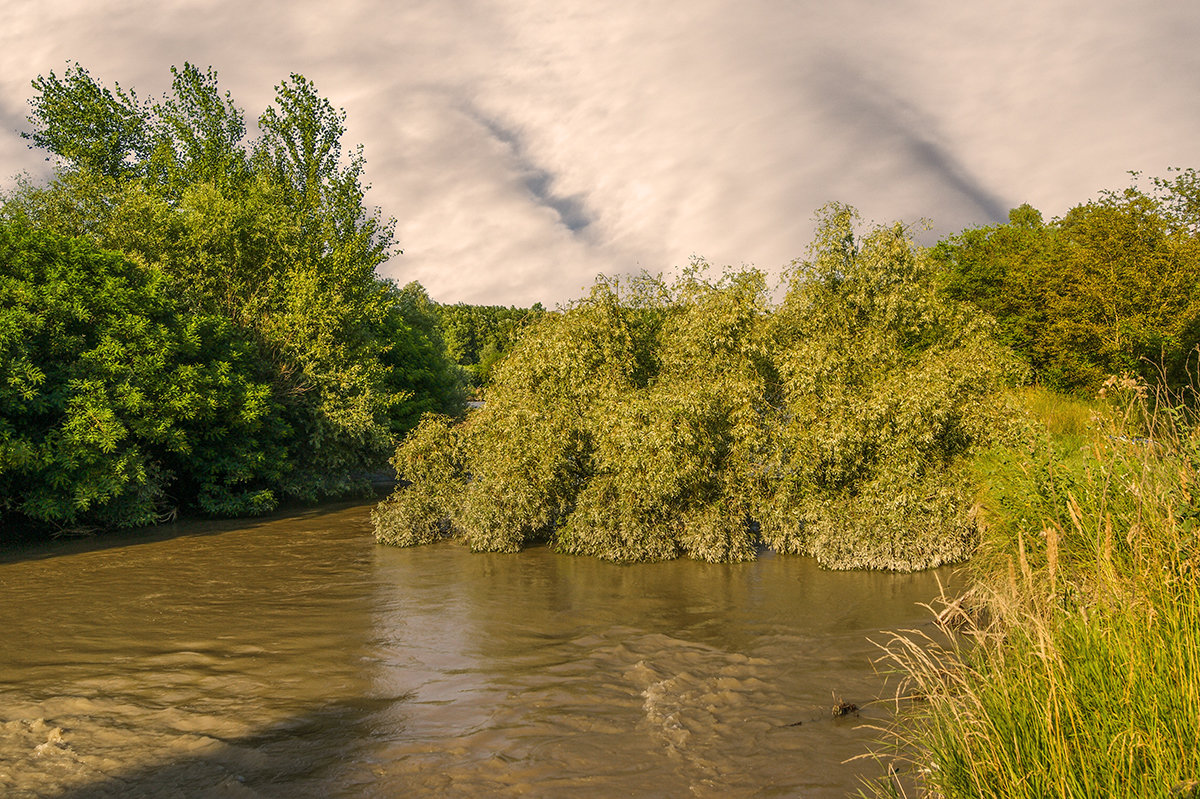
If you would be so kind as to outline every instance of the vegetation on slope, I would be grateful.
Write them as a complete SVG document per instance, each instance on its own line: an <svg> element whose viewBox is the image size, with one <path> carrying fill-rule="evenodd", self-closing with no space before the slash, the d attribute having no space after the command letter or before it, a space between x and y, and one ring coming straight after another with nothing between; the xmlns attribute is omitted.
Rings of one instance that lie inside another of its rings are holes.
<svg viewBox="0 0 1200 799"><path fill-rule="evenodd" d="M1194 399L1153 392L1143 381L1127 378L1106 381L1104 402L1091 407L1059 401L1075 423L1062 424L1064 415L1040 400L1024 445L997 449L985 459L984 501L988 520L979 550L969 567L976 586L942 613L940 633L897 635L887 649L909 681L903 693L920 697L894 731L925 795L951 797L1180 797L1200 793L1200 715L1200 528L1200 429L1193 411Z"/></svg>

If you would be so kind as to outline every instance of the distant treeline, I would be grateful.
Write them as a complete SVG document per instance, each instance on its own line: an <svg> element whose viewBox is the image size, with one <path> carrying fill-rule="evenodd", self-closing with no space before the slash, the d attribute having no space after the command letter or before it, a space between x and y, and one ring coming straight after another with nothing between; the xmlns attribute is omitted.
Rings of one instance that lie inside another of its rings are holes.
<svg viewBox="0 0 1200 799"><path fill-rule="evenodd" d="M449 357L462 367L465 381L476 390L487 384L495 365L509 353L527 326L538 319L545 311L541 303L536 303L529 309L491 305L473 305L458 303L437 306L437 318Z"/></svg>

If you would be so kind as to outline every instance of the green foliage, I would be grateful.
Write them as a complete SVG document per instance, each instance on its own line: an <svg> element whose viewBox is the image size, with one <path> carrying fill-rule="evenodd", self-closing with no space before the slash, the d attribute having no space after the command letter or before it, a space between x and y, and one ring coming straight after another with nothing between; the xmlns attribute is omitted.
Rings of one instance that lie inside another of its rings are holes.
<svg viewBox="0 0 1200 799"><path fill-rule="evenodd" d="M408 543L427 540L434 530L463 537L475 549L512 551L534 540L547 540L562 551L617 560L651 560L683 556L712 561L748 560L763 543L782 551L815 554L828 566L912 569L965 558L975 540L965 459L996 433L1006 408L998 389L1021 374L982 315L938 296L926 258L900 227L880 228L860 240L851 209L833 205L822 213L812 260L798 265L782 307L771 308L763 275L751 269L708 279L705 264L697 261L673 285L645 275L625 283L601 277L587 298L537 320L495 372L484 407L456 429L446 423L401 447L396 462L435 458L430 446L453 438L457 465L434 480L413 479L375 518L380 541Z"/></svg>
<svg viewBox="0 0 1200 799"><path fill-rule="evenodd" d="M167 448L153 456L160 478L116 477L119 485L160 485L207 512L227 514L267 510L283 497L311 499L364 486L363 473L379 468L395 441L426 412L458 413L463 395L434 324L431 304L418 285L399 290L376 276L376 268L395 252L393 222L364 207L363 152L342 153L345 114L319 95L312 83L297 74L276 87L276 101L259 119L259 138L246 142L243 112L218 88L216 74L187 64L173 71L172 89L159 103L140 103L133 94L103 87L77 64L64 76L35 79L29 139L58 157L59 173L47 186L22 181L0 204L0 218L22 228L80 238L101 249L121 253L143 273L155 275L170 305L155 318L171 333L151 338L144 346L166 362L176 357L194 386L242 409L235 424L185 392L170 409L149 405L129 409L130 418L168 426L175 410L200 430L184 450ZM112 368L125 368L120 354Z"/></svg>
<svg viewBox="0 0 1200 799"><path fill-rule="evenodd" d="M579 408L592 409L576 436L591 445L588 481L578 495L575 508L558 531L556 543L565 551L617 560L664 559L682 554L698 559L720 561L753 559L756 542L750 521L763 479L762 452L766 433L759 410L770 374L764 345L765 285L761 274L752 271L728 275L715 283L704 280L696 263L673 288L645 279L623 305L608 286L592 294L606 314L593 320L597 329L580 331L582 342L596 342L608 331L608 348L591 356L599 362L571 365L569 375L589 375L604 367L615 371L598 387L613 392L599 395L579 390L566 400Z"/></svg>
<svg viewBox="0 0 1200 799"><path fill-rule="evenodd" d="M51 71L48 77L40 76L32 82L37 95L30 101L34 130L20 134L36 146L90 171L112 178L127 176L136 173L139 163L148 155L150 138L144 108L133 92L126 92L116 84L112 90L97 84L77 62L67 70L61 78Z"/></svg>
<svg viewBox="0 0 1200 799"><path fill-rule="evenodd" d="M275 504L267 485L281 466L283 428L268 384L256 380L254 348L219 318L179 314L163 275L80 241L4 223L0 228L0 410L0 512L65 529L80 526L130 526L150 523L172 505L192 502L210 513L256 512Z"/></svg>
<svg viewBox="0 0 1200 799"><path fill-rule="evenodd" d="M1012 358L997 342L989 319L937 294L934 270L901 226L879 227L864 239L855 238L853 209L834 205L824 209L812 260L799 267L788 295L775 320L780 381L791 412L780 429L781 480L774 506L783 523L763 525L767 541L783 551L811 551L827 565L909 569L965 559L974 547L974 525L968 515L972 490L963 465L982 443L1004 432L1001 421L1009 416L1000 387L1023 378ZM790 520L804 518L799 528Z"/></svg>
<svg viewBox="0 0 1200 799"><path fill-rule="evenodd" d="M141 371L157 376L162 370L152 354L166 334L161 324L164 313L161 289L150 275L140 274L121 258L50 237L38 237L6 225L0 229L0 297L3 395L0 437L5 449L2 464L4 512L16 511L28 517L63 524L73 523L80 512L109 504L113 517L143 522L152 517L163 487L140 447L127 445L128 424L147 400L141 384L104 378L130 354L149 356Z"/></svg>
<svg viewBox="0 0 1200 799"><path fill-rule="evenodd" d="M1156 179L1153 194L1133 187L1121 192L1104 192L1099 199L1074 207L1064 218L1043 224L1040 214L1026 205L1011 211L1009 224L966 231L939 244L932 254L945 270L949 295L974 303L997 319L1002 338L1029 361L1037 379L1049 386L1067 390L1095 391L1108 375L1132 372L1152 382L1164 376L1172 386L1183 383L1188 355L1200 340L1200 301L1194 287L1200 283L1200 229L1196 224L1196 174L1188 169L1171 181Z"/></svg>
<svg viewBox="0 0 1200 799"><path fill-rule="evenodd" d="M342 151L341 138L344 133L345 113L320 96L312 82L295 73L276 87L276 100L259 118L260 138L254 143L252 157L258 170L281 188L290 211L300 219L301 243L308 260L322 260L322 276L340 281L342 286L372 283L375 267L392 255L395 220L380 220L377 208L369 214L364 207L365 187L362 180L366 162L360 145L347 160Z"/></svg>
<svg viewBox="0 0 1200 799"><path fill-rule="evenodd" d="M393 303L384 322L384 339L392 346L380 357L386 372L386 386L395 395L408 397L405 401L393 405L390 416L390 428L394 438L400 439L427 414L459 416L465 400L465 390L460 372L449 358L438 320L439 307L432 301L419 283L413 282L400 289L393 289Z"/></svg>
<svg viewBox="0 0 1200 799"><path fill-rule="evenodd" d="M152 115L148 119L152 132L153 148L146 167L154 182L176 197L179 191L194 183L229 184L246 179L248 167L243 141L246 131L243 113L234 103L230 94L219 92L216 72L210 68L204 72L186 62L181 70L172 66L172 91L152 107Z"/></svg>
<svg viewBox="0 0 1200 799"><path fill-rule="evenodd" d="M1086 405L1067 399L1051 404L1043 393L1031 398L1027 441L1007 447L1008 459L989 456L996 478L986 483L984 545L970 567L977 581L972 591L947 607L937 636L898 635L888 648L910 680L911 690L924 698L896 731L931 794L958 797L1018 797L1063 796L1164 797L1193 795L1200 766L1200 717L1193 711L1200 698L1200 545L1197 529L1200 452L1194 407L1164 393L1153 397L1144 382L1128 378L1107 380L1103 401Z"/></svg>
<svg viewBox="0 0 1200 799"><path fill-rule="evenodd" d="M449 520L457 515L461 504L465 478L462 440L465 430L451 426L449 418L430 414L423 418L399 447L393 461L398 478L423 487L422 491L397 492L379 504L371 515L383 543L401 546L409 546L430 543L449 533Z"/></svg>
<svg viewBox="0 0 1200 799"><path fill-rule="evenodd" d="M458 304L438 306L438 319L450 357L461 366L470 384L477 389L489 383L494 368L512 350L523 331L545 311L539 302L529 309L511 307Z"/></svg>

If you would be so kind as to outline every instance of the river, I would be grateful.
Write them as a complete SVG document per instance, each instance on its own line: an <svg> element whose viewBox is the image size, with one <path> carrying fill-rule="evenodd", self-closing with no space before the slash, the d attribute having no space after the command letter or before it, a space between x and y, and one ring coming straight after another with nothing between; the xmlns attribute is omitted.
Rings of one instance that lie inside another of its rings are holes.
<svg viewBox="0 0 1200 799"><path fill-rule="evenodd" d="M765 555L753 564L714 565L686 561L622 566L534 549L515 555L473 554L454 543L402 550L374 544L367 504L346 504L252 522L189 522L101 539L60 543L0 554L0 796L14 797L833 797L857 790L860 775L879 775L877 762L846 760L867 750L880 734L863 726L885 722L888 706L867 701L895 690L874 668L880 630L922 625L947 570L910 575L825 572L807 558ZM837 719L830 709L839 700L865 706Z"/></svg>

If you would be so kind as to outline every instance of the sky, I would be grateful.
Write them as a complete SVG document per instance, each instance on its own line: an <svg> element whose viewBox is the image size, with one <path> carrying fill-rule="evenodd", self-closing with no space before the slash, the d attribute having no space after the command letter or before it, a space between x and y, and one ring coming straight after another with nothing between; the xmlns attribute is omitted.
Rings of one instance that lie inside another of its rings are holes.
<svg viewBox="0 0 1200 799"><path fill-rule="evenodd" d="M305 74L347 117L346 148L364 145L369 203L394 220L402 252L379 270L402 284L417 279L439 302L553 306L584 295L597 274L670 273L697 256L716 266L756 266L774 275L807 252L815 211L830 200L853 204L868 222L931 223L925 241L1005 219L1008 209L1027 201L1052 218L1106 190L1130 185L1129 171L1165 176L1169 167L1200 167L1200 3L1184 0L995 0L987 3L958 0L391 0L0 0L0 186L24 171L41 180L49 166L23 139L33 78L77 61L96 78L157 98L170 86L170 65L212 66L251 122L271 103L275 85L292 73Z"/></svg>

